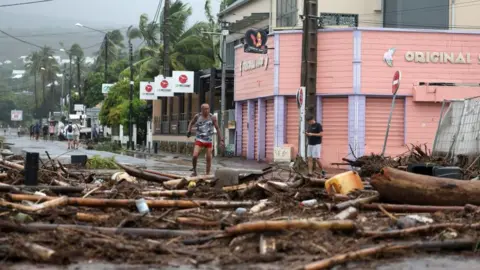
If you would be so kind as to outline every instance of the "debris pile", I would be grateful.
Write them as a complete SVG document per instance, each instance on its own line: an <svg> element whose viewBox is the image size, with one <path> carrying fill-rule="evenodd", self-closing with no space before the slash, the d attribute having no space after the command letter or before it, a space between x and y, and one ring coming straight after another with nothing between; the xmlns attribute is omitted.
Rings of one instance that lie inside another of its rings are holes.
<svg viewBox="0 0 480 270"><path fill-rule="evenodd" d="M222 269L254 266L259 263L268 263L281 269L326 269L335 265L356 261L369 265L377 263L367 258L387 259L401 255L408 256L410 251L437 250L461 250L463 255L472 256L480 239L478 235L480 211L480 182L457 180L419 175L394 169L415 162L429 162L427 151L415 148L410 156L394 159L375 156L358 158L355 163L364 172L378 172L370 178L360 178L360 188L341 194L338 185L325 189L331 183L341 183L357 177L356 173L328 175L330 179L313 178L294 172L291 168L277 165L264 170L261 174L241 174L238 184L230 185L213 175L190 177L132 167L124 164L116 164L118 169L94 170L62 164L53 158L40 163L37 186L23 186L26 172L21 157L0 160L0 194L0 257L6 264L24 261L35 263L64 264L86 261L179 266L186 265L215 265Z"/></svg>

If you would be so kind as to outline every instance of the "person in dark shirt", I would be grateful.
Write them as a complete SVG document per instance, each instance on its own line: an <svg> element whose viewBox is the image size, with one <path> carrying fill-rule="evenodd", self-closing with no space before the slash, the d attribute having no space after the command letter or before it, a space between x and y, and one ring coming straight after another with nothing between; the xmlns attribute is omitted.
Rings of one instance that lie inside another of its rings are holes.
<svg viewBox="0 0 480 270"><path fill-rule="evenodd" d="M323 134L323 128L321 124L316 122L313 116L309 116L307 119L309 125L308 129L305 133L308 139L307 155L308 161L308 168L309 176L313 176L313 161L315 160L318 166L321 171L323 176L325 176L325 172L322 165L320 160L321 146Z"/></svg>

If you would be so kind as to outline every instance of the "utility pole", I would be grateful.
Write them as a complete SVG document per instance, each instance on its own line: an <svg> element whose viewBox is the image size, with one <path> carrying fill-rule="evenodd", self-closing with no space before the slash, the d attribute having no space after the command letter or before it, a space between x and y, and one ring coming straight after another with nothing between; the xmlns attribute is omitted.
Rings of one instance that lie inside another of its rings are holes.
<svg viewBox="0 0 480 270"><path fill-rule="evenodd" d="M133 111L133 94L134 90L133 67L133 48L130 38L128 42L129 44L129 55L130 75L130 83L129 104L129 145L131 150L135 150L134 145L132 140L133 132L133 115L132 117Z"/></svg>
<svg viewBox="0 0 480 270"><path fill-rule="evenodd" d="M69 97L68 102L68 112L67 117L70 121L71 105L72 100L71 93L71 88L73 87L72 82L73 78L72 71L72 55L70 51L69 54L69 59L70 65L69 70L70 68L69 75L69 86L68 93Z"/></svg>
<svg viewBox="0 0 480 270"><path fill-rule="evenodd" d="M163 75L166 79L166 77L170 77L169 48L169 41L168 30L167 30L169 25L168 20L169 14L170 0L165 0L164 7L163 16L163 60L164 68ZM170 123L172 118L173 106L173 97L168 97L168 107L167 111L168 115L168 122L170 126L169 131L171 126ZM164 104L161 105L164 106Z"/></svg>
<svg viewBox="0 0 480 270"><path fill-rule="evenodd" d="M108 83L108 78L107 74L108 66L108 34L105 34L104 41L105 55L104 72L104 82L107 83Z"/></svg>
<svg viewBox="0 0 480 270"><path fill-rule="evenodd" d="M306 87L305 115L310 115L316 118L316 101L317 63L317 51L318 11L317 0L304 0L303 23L302 48L301 80L300 85ZM307 128L308 123L305 122L305 128ZM300 134L300 136L305 136L304 134Z"/></svg>
<svg viewBox="0 0 480 270"><path fill-rule="evenodd" d="M225 131L226 101L226 45L226 38L229 33L228 26L230 25L226 22L221 22L222 32L221 31L222 39L221 45L222 47L222 51L221 55L222 61L221 86L221 106L220 121L221 119L220 128L222 135Z"/></svg>

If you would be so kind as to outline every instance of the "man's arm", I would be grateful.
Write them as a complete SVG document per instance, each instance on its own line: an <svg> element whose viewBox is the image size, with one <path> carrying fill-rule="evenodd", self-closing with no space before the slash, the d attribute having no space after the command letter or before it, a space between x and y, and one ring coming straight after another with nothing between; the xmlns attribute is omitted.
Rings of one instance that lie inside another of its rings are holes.
<svg viewBox="0 0 480 270"><path fill-rule="evenodd" d="M212 118L212 120L214 125L216 130L217 130L217 134L219 141L224 142L223 136L221 134L220 128L219 128L217 119L214 115Z"/></svg>
<svg viewBox="0 0 480 270"><path fill-rule="evenodd" d="M187 132L187 136L190 137L192 127L195 122L196 124L196 122L198 118L198 114L196 114L192 120L190 122L188 126Z"/></svg>
<svg viewBox="0 0 480 270"><path fill-rule="evenodd" d="M323 128L321 124L318 124L319 133L313 133L312 136L321 137L323 136Z"/></svg>

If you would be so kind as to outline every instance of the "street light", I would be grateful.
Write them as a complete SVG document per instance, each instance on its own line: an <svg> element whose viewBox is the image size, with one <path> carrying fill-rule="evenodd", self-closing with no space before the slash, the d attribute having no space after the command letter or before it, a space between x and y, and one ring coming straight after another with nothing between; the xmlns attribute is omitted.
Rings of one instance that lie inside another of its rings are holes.
<svg viewBox="0 0 480 270"><path fill-rule="evenodd" d="M65 52L69 57L69 73L67 77L69 83L68 86L68 108L67 119L70 120L71 104L71 96L72 80L73 76L72 75L72 55L70 51L71 50L66 50L63 48L61 48L60 51ZM65 65L64 68L65 70ZM62 95L63 97L63 94Z"/></svg>
<svg viewBox="0 0 480 270"><path fill-rule="evenodd" d="M107 71L108 69L108 33L101 30L100 30L86 26L80 23L77 23L74 25L83 28L85 28L98 32L105 34L104 39L105 55L105 59L104 76L104 82L107 83L108 83Z"/></svg>

